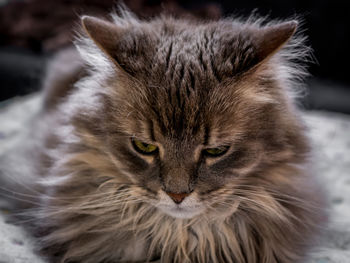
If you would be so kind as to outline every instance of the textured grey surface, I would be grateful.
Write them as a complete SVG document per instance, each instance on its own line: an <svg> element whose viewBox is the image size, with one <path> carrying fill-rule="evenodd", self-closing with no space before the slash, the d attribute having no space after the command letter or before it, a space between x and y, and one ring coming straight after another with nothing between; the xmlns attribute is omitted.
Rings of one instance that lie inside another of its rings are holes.
<svg viewBox="0 0 350 263"><path fill-rule="evenodd" d="M34 95L6 102L6 105L0 105L0 156L6 153L17 140L22 132L38 110L40 105L41 97ZM0 263L42 263L43 261L33 253L34 242L21 227L12 224L7 215L7 211L3 209L0 209ZM0 198L0 207L4 207L6 206Z"/></svg>
<svg viewBox="0 0 350 263"><path fill-rule="evenodd" d="M310 263L345 263L350 262L350 116L335 113L319 112L315 111L313 112L304 112L304 118L308 129L308 133L313 145L314 157L314 171L320 178L329 194L331 205L329 213L330 215L330 223L325 232L325 236L322 245L316 248L312 253ZM20 131L26 128L28 123L35 114L39 107L40 99L38 95L34 95L23 98L17 99L0 108L0 155L6 153L11 147L16 140ZM32 252L33 242L25 233L22 228L12 225L11 222L6 223L6 215L3 210L0 214L0 263L4 262L9 263L20 263L25 262L36 263L43 262Z"/></svg>
<svg viewBox="0 0 350 263"><path fill-rule="evenodd" d="M314 163L315 171L324 184L329 196L331 205L329 210L330 222L323 242L323 246L318 248L313 254L314 262L325 263L331 262L334 263L346 263L350 262L350 116L346 115L326 112L318 112L309 112L304 114L304 118L309 129L309 135L313 145Z"/></svg>

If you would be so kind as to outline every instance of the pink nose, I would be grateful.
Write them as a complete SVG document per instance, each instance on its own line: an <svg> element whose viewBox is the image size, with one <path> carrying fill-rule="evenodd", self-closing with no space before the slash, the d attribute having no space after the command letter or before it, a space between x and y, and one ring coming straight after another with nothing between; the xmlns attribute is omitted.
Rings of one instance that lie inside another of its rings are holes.
<svg viewBox="0 0 350 263"><path fill-rule="evenodd" d="M190 193L176 193L166 192L172 199L176 204L180 204L189 194L190 196Z"/></svg>

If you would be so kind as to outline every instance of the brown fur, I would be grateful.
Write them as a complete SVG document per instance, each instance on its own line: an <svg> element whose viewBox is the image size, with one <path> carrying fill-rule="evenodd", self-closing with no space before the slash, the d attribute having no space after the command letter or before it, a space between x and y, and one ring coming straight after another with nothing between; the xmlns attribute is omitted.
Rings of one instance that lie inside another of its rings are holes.
<svg viewBox="0 0 350 263"><path fill-rule="evenodd" d="M320 227L322 199L307 167L308 144L290 94L296 85L295 79L304 75L303 67L292 62L308 53L299 37L291 38L295 31L296 22L272 23L263 26L263 21L252 19L245 22L229 19L216 22L200 22L162 17L142 22L123 9L119 15L114 15L114 23L88 17L82 18L85 31L76 44L85 62L88 76L80 80L62 102L43 119L45 127L41 147L40 180L35 184L39 186L40 199L27 214L34 221L34 230L38 238L41 252L50 256L53 262L143 262L159 258L162 263L177 262L294 263L304 259ZM155 207L163 190L174 193L191 193L206 209L198 215L188 218L174 218ZM130 138L136 138L159 146L159 154L152 156L142 156L132 148ZM207 147L230 146L227 153L217 158L205 157L202 150ZM47 96L46 101L58 101ZM57 91L46 94L62 94Z"/></svg>

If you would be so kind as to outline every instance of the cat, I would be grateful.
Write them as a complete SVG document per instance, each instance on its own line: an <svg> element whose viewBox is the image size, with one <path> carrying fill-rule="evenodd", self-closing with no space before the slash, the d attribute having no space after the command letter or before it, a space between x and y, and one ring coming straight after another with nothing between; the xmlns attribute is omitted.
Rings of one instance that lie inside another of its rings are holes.
<svg viewBox="0 0 350 263"><path fill-rule="evenodd" d="M217 21L199 21L161 16L146 20L139 19L122 7L111 15L112 21L83 15L81 32L75 43L79 55L73 50L66 51L52 69L46 84L43 110L34 121L26 140L33 142L23 150L26 162L15 179L22 184L6 183L7 187L28 201L15 204L23 209L27 227L36 238L40 253L51 262L149 262L157 260L166 263L206 262L217 263L275 263L302 262L316 241L325 217L322 191L308 166L309 146L294 98L306 73L304 60L310 57L310 50L304 43L305 38L296 32L298 25L297 20L267 22L260 18L238 19L228 18ZM2 180L8 179L10 172L3 170Z"/></svg>

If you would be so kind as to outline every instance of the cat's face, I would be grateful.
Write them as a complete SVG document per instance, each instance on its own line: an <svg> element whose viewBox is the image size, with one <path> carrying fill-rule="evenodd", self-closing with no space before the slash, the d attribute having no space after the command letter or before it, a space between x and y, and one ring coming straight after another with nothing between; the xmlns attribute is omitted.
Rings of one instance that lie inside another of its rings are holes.
<svg viewBox="0 0 350 263"><path fill-rule="evenodd" d="M284 115L280 113L288 110L282 94L279 90L278 82L268 65L259 65L272 53L276 51L294 32L295 24L284 25L273 29L274 37L267 48L262 48L263 38L272 37L267 33L259 39L253 39L260 33L248 28L246 35L239 31L227 28L233 25L221 24L222 30L215 27L202 27L186 29L183 24L175 25L165 24L155 27L151 25L129 30L116 40L112 34L119 34L120 28L94 19L85 21L85 27L89 34L116 65L115 71L105 83L103 95L105 142L121 172L129 178L131 183L142 187L147 194L143 194L141 198L170 216L181 218L191 218L202 213L211 212L222 212L235 206L236 201L234 197L237 186L241 184L251 185L258 184L251 181L252 171L258 172L265 165L292 156L293 152L290 147L294 127L290 127L283 121ZM103 32L99 30L105 26L112 36L107 39L100 36Z"/></svg>
<svg viewBox="0 0 350 263"><path fill-rule="evenodd" d="M230 96L221 97L216 94L219 90L230 88L217 84L208 83L195 79L200 85L193 88L190 94L171 92L177 88L186 89L180 84L173 83L152 85L148 88L144 86L148 91L147 97L142 100L135 101L127 97L113 107L120 109L110 117L109 121L114 126L107 129L114 131L109 137L109 143L114 156L123 164L124 169L136 182L150 193L145 198L151 197L149 201L167 214L177 217L191 217L200 213L212 206L217 206L213 200L219 200L224 201L224 196L231 196L236 178L251 171L259 162L262 152L263 140L256 131L260 125L264 129L270 129L269 124L264 118L265 114L273 114L273 106L251 101L238 91L239 83L233 84L231 88L236 90L234 99ZM206 87L207 92L203 92L202 87ZM137 96L131 92L129 96ZM172 194L183 195L174 197ZM183 70L191 70L190 67ZM116 112L109 109L108 112Z"/></svg>

